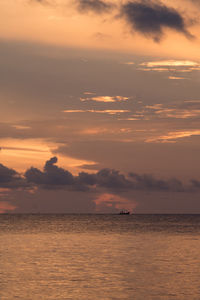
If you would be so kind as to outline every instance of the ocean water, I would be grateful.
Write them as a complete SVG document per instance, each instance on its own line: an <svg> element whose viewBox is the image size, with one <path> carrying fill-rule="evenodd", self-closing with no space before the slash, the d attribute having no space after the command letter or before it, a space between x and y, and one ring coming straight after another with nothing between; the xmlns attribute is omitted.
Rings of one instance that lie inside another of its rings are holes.
<svg viewBox="0 0 200 300"><path fill-rule="evenodd" d="M128 216L112 215L0 215L0 300L14 299L27 300L31 299L44 300L56 299L60 300L69 299L77 300L88 299L132 299L151 300L174 299L200 300L200 215L132 215Z"/></svg>

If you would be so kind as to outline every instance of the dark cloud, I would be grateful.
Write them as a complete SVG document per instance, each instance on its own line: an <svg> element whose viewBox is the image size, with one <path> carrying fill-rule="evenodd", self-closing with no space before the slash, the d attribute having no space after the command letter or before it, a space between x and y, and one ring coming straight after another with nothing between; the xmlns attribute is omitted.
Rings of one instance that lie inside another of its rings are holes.
<svg viewBox="0 0 200 300"><path fill-rule="evenodd" d="M114 189L127 189L132 188L134 187L132 183L122 174L119 173L119 171L107 169L101 169L96 175L97 180L97 184L102 187Z"/></svg>
<svg viewBox="0 0 200 300"><path fill-rule="evenodd" d="M77 176L73 175L68 171L56 166L57 158L53 157L45 163L44 170L42 171L33 167L32 167L25 172L25 177L29 184L31 183L38 186L49 189L60 188L69 188L73 190L87 191L91 188L101 188L114 191L129 191L133 190L154 191L160 191L183 192L190 191L195 188L195 189L200 188L200 183L199 186L192 181L192 185L185 186L180 180L175 178L167 180L157 179L151 175L146 174L142 175L134 173L129 173L128 177L116 170L107 168L91 174L86 172L82 172Z"/></svg>
<svg viewBox="0 0 200 300"><path fill-rule="evenodd" d="M27 170L24 175L21 175L14 170L6 167L0 164L0 188L10 188L10 189L39 187L43 189L62 189L74 191L106 191L104 190L111 191L115 193L119 192L138 191L185 192L198 191L200 188L200 181L193 179L188 185L184 184L178 179L174 178L168 180L158 179L153 176L154 175L146 174L140 175L132 172L126 176L118 171L113 169L106 168L94 173L81 172L76 176L72 174L68 171L56 165L57 161L57 157L53 157L46 162L42 171L36 168L32 167Z"/></svg>
<svg viewBox="0 0 200 300"><path fill-rule="evenodd" d="M100 14L108 12L113 8L113 4L106 2L105 2L101 0L78 0L77 5L78 3L78 10L81 12L85 13L90 12L90 11L95 13Z"/></svg>
<svg viewBox="0 0 200 300"><path fill-rule="evenodd" d="M197 179L193 179L192 178L191 183L193 187L193 188L198 189L200 188L200 181L196 180Z"/></svg>
<svg viewBox="0 0 200 300"><path fill-rule="evenodd" d="M146 190L158 190L179 192L183 192L185 189L185 188L182 183L182 182L175 178L174 179L166 180L156 179L151 175L148 174L140 175L133 173L129 173L130 178L132 178L135 184L135 186L137 189Z"/></svg>
<svg viewBox="0 0 200 300"><path fill-rule="evenodd" d="M77 183L83 185L95 185L97 183L96 176L95 174L89 174L85 172L81 172L80 174L79 172L79 175L77 179Z"/></svg>
<svg viewBox="0 0 200 300"><path fill-rule="evenodd" d="M3 188L15 188L23 186L27 186L26 185L23 178L14 170L5 166L1 164L0 165L0 187Z"/></svg>
<svg viewBox="0 0 200 300"><path fill-rule="evenodd" d="M72 174L68 171L56 166L55 163L56 163L58 158L54 157L49 160L46 163L44 167L44 171L43 172L36 168L32 167L25 172L25 177L28 182L33 183L37 185L42 185L51 188L57 186L73 185L74 183L74 178Z"/></svg>
<svg viewBox="0 0 200 300"><path fill-rule="evenodd" d="M17 175L17 172L15 170L11 169L8 168L1 164L0 165L0 183L3 183L10 182L16 179Z"/></svg>
<svg viewBox="0 0 200 300"><path fill-rule="evenodd" d="M173 8L165 6L164 4L144 0L146 1L138 1L134 2L130 1L122 6L122 14L126 19L133 29L140 33L152 38L157 42L159 42L163 35L163 28L170 28L178 32L182 33L189 38L193 37L187 30L184 20L180 13Z"/></svg>

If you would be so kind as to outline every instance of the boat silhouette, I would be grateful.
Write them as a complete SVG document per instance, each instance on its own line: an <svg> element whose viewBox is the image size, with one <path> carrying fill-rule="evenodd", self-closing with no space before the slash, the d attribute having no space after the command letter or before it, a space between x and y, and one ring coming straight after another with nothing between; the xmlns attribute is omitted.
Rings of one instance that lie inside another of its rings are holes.
<svg viewBox="0 0 200 300"><path fill-rule="evenodd" d="M130 213L130 211L123 210L119 212L119 215L129 215Z"/></svg>

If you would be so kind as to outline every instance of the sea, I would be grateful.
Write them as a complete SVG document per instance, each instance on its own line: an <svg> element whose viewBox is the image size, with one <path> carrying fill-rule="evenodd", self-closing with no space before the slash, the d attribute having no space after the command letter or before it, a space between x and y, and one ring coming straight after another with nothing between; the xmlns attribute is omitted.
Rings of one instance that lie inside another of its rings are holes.
<svg viewBox="0 0 200 300"><path fill-rule="evenodd" d="M108 300L112 299L151 300L174 299L187 300L200 299L200 215L106 215L80 214L46 215L26 215L2 214L0 218L0 300L14 299L25 300L63 300L67 299L80 300Z"/></svg>

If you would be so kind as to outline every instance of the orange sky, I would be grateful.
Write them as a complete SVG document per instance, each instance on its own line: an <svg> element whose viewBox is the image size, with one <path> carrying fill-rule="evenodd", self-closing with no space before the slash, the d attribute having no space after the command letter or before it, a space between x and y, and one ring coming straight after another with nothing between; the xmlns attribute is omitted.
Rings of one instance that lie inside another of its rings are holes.
<svg viewBox="0 0 200 300"><path fill-rule="evenodd" d="M113 1L93 0L86 2L79 0L68 1L60 0L7 0L0 3L0 87L1 118L0 127L0 163L10 169L14 169L24 178L24 172L32 166L42 171L46 161L55 156L59 159L56 164L75 175L82 171L88 174L92 174L104 168L119 170L126 175L132 172L139 174L148 174L164 180L176 178L189 183L191 179L200 180L199 161L200 137L200 60L199 21L200 7L197 1L184 0L150 1ZM95 208L96 199L103 199L103 206L109 210L109 198L102 195L116 195L113 210L117 209L116 203L124 203L133 207L137 203L136 209L150 209L145 201L140 205L138 192L123 191L118 192L97 186L93 196L87 191L81 196L91 202L85 208L97 211L101 205ZM33 202L51 193L37 185L32 184L30 190L24 187L10 189L10 194L1 194L2 210L6 207L11 209L16 206L19 211L26 211L41 204L25 206L25 197L31 198ZM59 187L61 200L59 209L76 209L73 202L79 203L77 193L71 190L63 191ZM74 200L67 206L63 202L68 191ZM4 177L0 174L0 188L5 188ZM172 190L173 194L180 206L179 196ZM158 200L158 211L162 211L162 206ZM47 205L43 203L41 208L45 211ZM175 209L171 202L169 211ZM171 197L168 192L167 201ZM57 209L54 204L51 209ZM84 206L79 210L84 211ZM8 169L2 168L3 172Z"/></svg>
<svg viewBox="0 0 200 300"><path fill-rule="evenodd" d="M169 0L164 2L164 4L177 10L183 15L189 32L196 37L192 41L174 30L165 28L162 43L156 43L149 38L143 36L132 30L130 25L120 15L120 11L121 3L126 3L126 1L121 2L117 0L113 1L114 7L111 11L99 14L92 11L81 12L77 9L79 1L65 0L58 1L54 0L47 1L27 0L9 0L0 2L1 25L0 38L8 39L47 43L55 45L70 46L97 49L106 49L131 53L138 54L168 57L174 58L199 59L199 50L200 44L198 35L199 29L197 11L197 7L194 2L188 0L182 1L177 0L173 1Z"/></svg>

